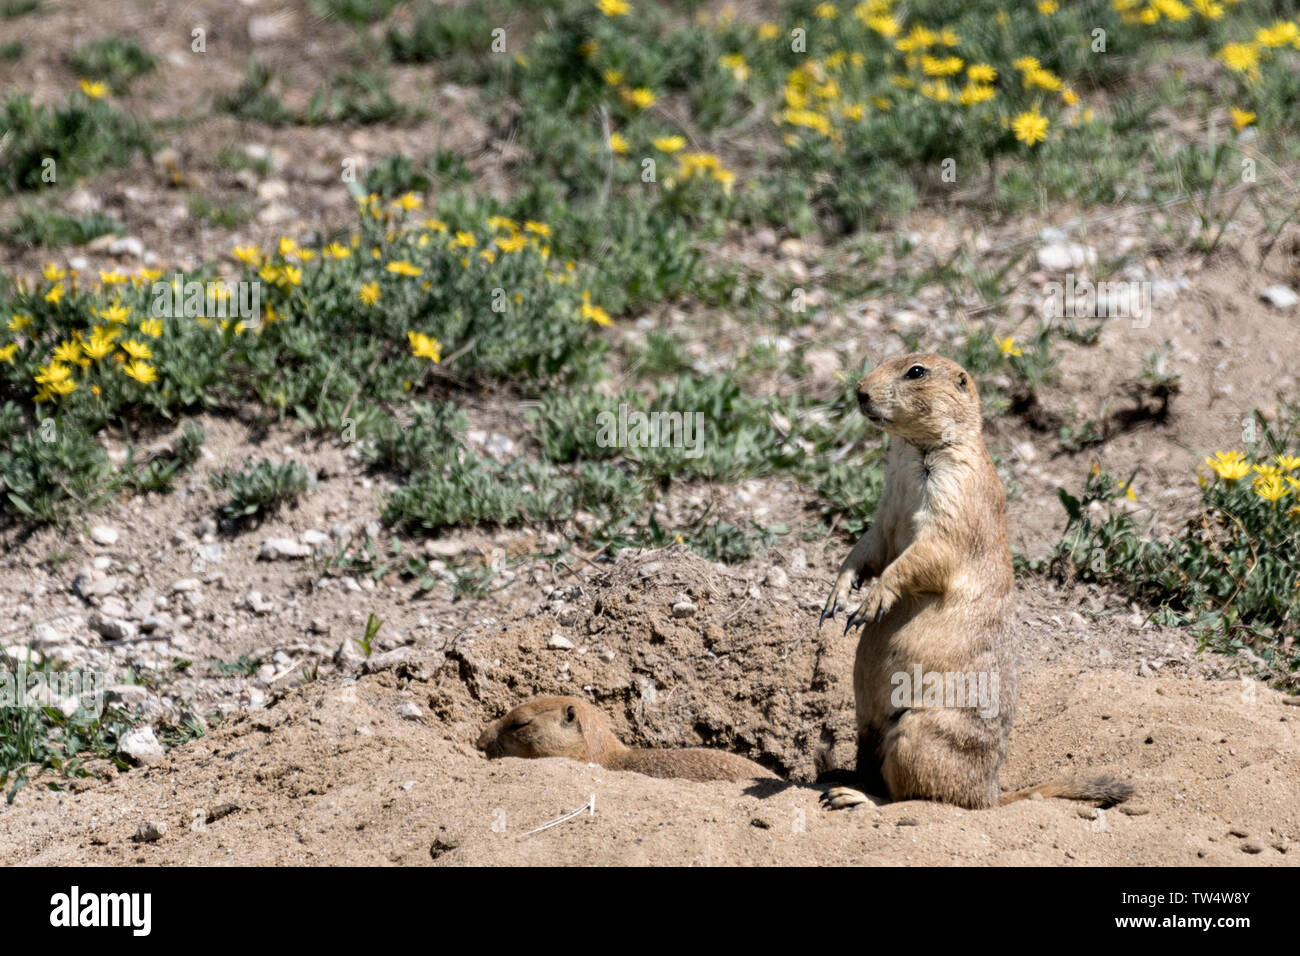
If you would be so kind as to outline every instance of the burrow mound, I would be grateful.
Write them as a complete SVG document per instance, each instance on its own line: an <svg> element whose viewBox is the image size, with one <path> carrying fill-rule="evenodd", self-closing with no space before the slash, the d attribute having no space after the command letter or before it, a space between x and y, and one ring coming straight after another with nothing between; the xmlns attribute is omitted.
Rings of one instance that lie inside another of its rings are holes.
<svg viewBox="0 0 1300 956"><path fill-rule="evenodd" d="M790 578L797 583L808 573L798 566L760 583L753 572L710 563L680 545L663 550L625 553L594 577L552 590L539 605L515 613L514 618L470 625L448 649L428 691L432 712L448 722L489 721L534 695L576 695L596 703L607 714L616 733L631 747L707 746L737 752L793 779L812 780L816 751L829 746L837 766L851 759L853 734L852 642L818 634L816 613L792 598Z"/></svg>

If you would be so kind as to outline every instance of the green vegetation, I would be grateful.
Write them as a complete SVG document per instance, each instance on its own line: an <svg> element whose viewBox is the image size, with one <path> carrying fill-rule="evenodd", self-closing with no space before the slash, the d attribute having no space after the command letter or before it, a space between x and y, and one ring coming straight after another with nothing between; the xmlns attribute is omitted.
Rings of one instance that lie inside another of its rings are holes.
<svg viewBox="0 0 1300 956"><path fill-rule="evenodd" d="M77 47L66 56L69 67L81 76L96 81L105 81L117 94L126 92L132 80L155 70L156 64L152 56L145 51L134 38L126 36L113 36L90 41Z"/></svg>
<svg viewBox="0 0 1300 956"><path fill-rule="evenodd" d="M1115 503L1131 495L1132 476L1122 480L1096 467L1086 480L1081 495L1058 491L1070 521L1050 563L1057 575L1088 581L1106 582L1157 609L1156 618L1163 623L1193 627L1215 648L1229 653L1246 646L1282 673L1300 670L1300 656L1293 642L1282 638L1294 634L1300 615L1300 509L1295 503L1300 487L1300 421L1291 407L1289 429L1277 432L1261 420L1262 441L1249 452L1218 452L1205 460L1200 504L1177 534L1155 538L1128 509L1117 508Z"/></svg>
<svg viewBox="0 0 1300 956"><path fill-rule="evenodd" d="M223 471L211 476L212 486L229 492L232 500L222 507L223 516L233 520L261 519L278 510L284 505L294 503L314 484L305 467L295 461L277 464L265 459L256 463L248 460L240 471Z"/></svg>

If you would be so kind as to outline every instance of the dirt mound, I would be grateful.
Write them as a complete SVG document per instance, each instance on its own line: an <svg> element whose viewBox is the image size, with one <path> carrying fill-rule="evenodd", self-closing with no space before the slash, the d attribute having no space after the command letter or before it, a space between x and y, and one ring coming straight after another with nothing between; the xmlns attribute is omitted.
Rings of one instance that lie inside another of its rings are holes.
<svg viewBox="0 0 1300 956"><path fill-rule="evenodd" d="M279 692L266 705L169 754L164 762L58 792L31 784L0 810L0 863L472 864L701 863L1287 864L1300 860L1300 710L1250 680L1205 680L1203 663L1172 632L1093 614L1079 597L1043 590L1021 593L1017 631L1025 656L1021 703L1001 784L1015 790L1071 772L1108 772L1136 783L1138 795L1120 808L1102 811L1070 800L1038 800L980 812L916 801L831 813L820 810L811 761L818 746L833 741L836 765L851 764L853 638L816 629L816 607L828 570L808 571L800 559L762 571L722 568L678 548L627 555L494 620L479 620L448 641L420 643L394 658L371 660L363 676L332 677ZM528 696L545 693L579 693L598 702L626 742L643 746L708 745L745 753L788 777L785 783L698 783L655 779L564 760L486 760L471 744L484 723ZM540 833L528 833L594 798L596 808ZM166 832L153 842L134 838L143 823L159 823Z"/></svg>
<svg viewBox="0 0 1300 956"><path fill-rule="evenodd" d="M695 864L1288 864L1300 859L1300 797L1292 784L1300 771L1300 713L1267 691L1248 703L1235 683L1179 679L1147 680L1121 673L1050 667L1026 674L1022 712L1003 779L1006 787L1027 786L1063 770L1103 769L1133 779L1139 790L1132 802L1105 812L1070 801L1041 799L981 812L916 801L831 813L818 808L819 788L805 784L698 783L656 779L563 760L484 760L451 725L401 716L432 687L388 673L298 688L268 707L171 754L164 763L73 795L26 787L0 814L0 863L296 864ZM531 836L528 832L587 803L595 795L595 810ZM162 823L167 832L153 843L132 839L145 822ZM241 809L204 824L216 806L233 803Z"/></svg>
<svg viewBox="0 0 1300 956"><path fill-rule="evenodd" d="M786 777L813 779L813 755L820 745L850 740L853 733L851 670L853 640L817 641L816 616L792 601L791 586L811 590L821 585L805 568L769 570L762 585L748 572L708 562L679 545L664 551L627 554L587 583L554 589L534 613L521 613L517 619L470 628L457 642L457 667L483 719L495 717L529 697L545 694L579 694L598 703L610 716L614 731L631 746L709 746L733 751L758 761ZM838 650L850 655L837 666L827 666Z"/></svg>

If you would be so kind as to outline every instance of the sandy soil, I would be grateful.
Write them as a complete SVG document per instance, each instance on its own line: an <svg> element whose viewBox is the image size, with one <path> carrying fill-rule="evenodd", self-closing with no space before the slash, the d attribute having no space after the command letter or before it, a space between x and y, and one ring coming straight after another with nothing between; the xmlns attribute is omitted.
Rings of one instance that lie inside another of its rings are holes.
<svg viewBox="0 0 1300 956"><path fill-rule="evenodd" d="M546 609L470 629L439 649L422 640L401 663L377 673L326 679L277 693L264 709L237 718L151 767L80 784L75 794L28 786L0 814L0 860L6 863L375 864L638 863L1213 864L1287 864L1300 860L1300 713L1279 694L1246 679L1222 679L1225 658L1202 661L1179 633L1079 614L1080 597L1047 591L1024 592L1017 638L1026 656L1022 699L1002 786L1022 788L1070 771L1112 772L1135 782L1137 796L1107 811L1064 800L1030 801L980 813L916 800L833 813L820 809L811 760L818 745L828 745L838 766L851 760L851 639L816 629L811 598L820 591L822 573L792 571L789 595L751 584L759 596L733 600L746 576L674 549L625 557ZM488 761L470 745L480 726L531 693L585 692L600 703L626 741L643 746L710 745L742 752L787 776L788 783L698 783L647 778L560 759ZM1156 677L1135 676L1133 662L1156 646L1169 656ZM695 619L675 619L668 603L683 589L700 607ZM596 809L539 833L527 832L587 803L594 796ZM153 843L132 839L143 823L163 824L166 833ZM240 809L201 827L193 821L226 803ZM572 637L575 648L555 651L545 645L557 631ZM403 704L419 707L419 717L398 715Z"/></svg>

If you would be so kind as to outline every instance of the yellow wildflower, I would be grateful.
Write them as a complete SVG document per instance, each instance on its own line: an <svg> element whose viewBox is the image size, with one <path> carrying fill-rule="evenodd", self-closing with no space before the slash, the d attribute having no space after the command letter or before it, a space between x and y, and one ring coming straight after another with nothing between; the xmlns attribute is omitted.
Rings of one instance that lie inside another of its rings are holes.
<svg viewBox="0 0 1300 956"><path fill-rule="evenodd" d="M1205 459L1205 463L1220 478L1229 481L1235 481L1248 475L1251 471L1251 467L1245 460L1243 453L1236 451L1229 452L1216 452L1213 457Z"/></svg>
<svg viewBox="0 0 1300 956"><path fill-rule="evenodd" d="M103 327L96 327L88 340L82 343L82 349L89 358L95 360L101 360L112 352L115 347L114 342L116 329L111 330Z"/></svg>
<svg viewBox="0 0 1300 956"><path fill-rule="evenodd" d="M622 91L622 95L625 101L639 109L647 109L656 102L656 97L652 90L644 87L640 87L635 89Z"/></svg>
<svg viewBox="0 0 1300 956"><path fill-rule="evenodd" d="M138 360L133 360L123 364L122 369L127 376L142 384L148 384L157 380L157 374L155 368L145 362Z"/></svg>
<svg viewBox="0 0 1300 956"><path fill-rule="evenodd" d="M1241 73L1253 73L1257 72L1259 60L1258 50L1254 45L1241 43L1228 43L1215 54L1225 65L1230 70Z"/></svg>
<svg viewBox="0 0 1300 956"><path fill-rule="evenodd" d="M1252 482L1252 488L1257 496L1269 502L1277 501L1288 494L1287 489L1280 477L1275 476L1259 477Z"/></svg>
<svg viewBox="0 0 1300 956"><path fill-rule="evenodd" d="M413 354L417 357L427 358L434 363L440 363L442 345L436 339L419 332L408 331L408 341Z"/></svg>
<svg viewBox="0 0 1300 956"><path fill-rule="evenodd" d="M1016 139L1030 146L1045 140L1050 121L1035 110L1031 110L1018 115L1012 123L1012 129Z"/></svg>
<svg viewBox="0 0 1300 956"><path fill-rule="evenodd" d="M602 326L612 326L612 321L604 309L591 303L590 292L585 290L582 294L582 303L580 307L580 314L582 318L592 321Z"/></svg>
<svg viewBox="0 0 1300 956"><path fill-rule="evenodd" d="M150 349L147 344L132 339L122 343L121 347L125 353L135 360L148 359L153 357Z"/></svg>
<svg viewBox="0 0 1300 956"><path fill-rule="evenodd" d="M411 211L418 208L422 205L422 199L413 192L410 190L394 201L393 205L405 211Z"/></svg>
<svg viewBox="0 0 1300 956"><path fill-rule="evenodd" d="M113 304L97 312L98 316L108 321L122 324L126 323L132 310L131 307L121 305L120 302L114 302Z"/></svg>

